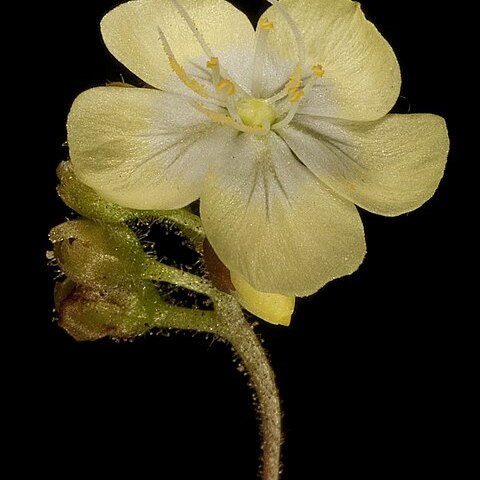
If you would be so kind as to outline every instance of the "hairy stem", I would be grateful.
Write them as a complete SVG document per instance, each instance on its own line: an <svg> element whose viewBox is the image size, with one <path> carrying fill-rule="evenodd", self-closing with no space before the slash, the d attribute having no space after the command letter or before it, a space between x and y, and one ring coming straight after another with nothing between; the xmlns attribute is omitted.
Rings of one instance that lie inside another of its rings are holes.
<svg viewBox="0 0 480 480"><path fill-rule="evenodd" d="M276 386L274 374L265 351L253 330L251 325L245 318L240 306L234 297L215 290L212 296L215 306L215 311L202 311L172 306L162 306L154 323L159 328L181 329L208 332L223 338L230 343L240 358L248 373L255 391L261 420L262 456L261 480L280 480L281 421L281 412L279 394ZM195 285L184 285L194 291Z"/></svg>
<svg viewBox="0 0 480 480"><path fill-rule="evenodd" d="M182 209L161 211L137 210L135 212L136 218L143 220L153 219L160 220L166 220L172 223L187 237L198 252L201 252L202 244L205 236L201 222L199 217L185 208Z"/></svg>
<svg viewBox="0 0 480 480"><path fill-rule="evenodd" d="M155 281L161 281L170 283L180 287L185 288L204 295L211 296L214 292L211 284L205 279L190 273L157 261L152 260L148 265L144 273L144 278Z"/></svg>
<svg viewBox="0 0 480 480"><path fill-rule="evenodd" d="M215 334L217 332L219 322L217 314L213 311L196 310L172 305L162 304L153 323L154 327L181 330L190 330L200 332L207 332Z"/></svg>
<svg viewBox="0 0 480 480"><path fill-rule="evenodd" d="M221 321L219 326L223 337L229 341L241 359L250 377L256 392L261 420L262 448L262 480L278 480L280 476L281 424L281 410L278 390L276 386L274 374L264 349L249 323L245 319L239 304L232 296L218 293L214 299L217 313Z"/></svg>

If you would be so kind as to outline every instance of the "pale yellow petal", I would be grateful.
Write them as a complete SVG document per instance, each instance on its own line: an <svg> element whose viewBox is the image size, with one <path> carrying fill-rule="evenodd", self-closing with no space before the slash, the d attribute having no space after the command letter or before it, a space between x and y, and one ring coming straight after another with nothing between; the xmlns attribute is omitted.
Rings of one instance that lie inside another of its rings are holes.
<svg viewBox="0 0 480 480"><path fill-rule="evenodd" d="M240 275L231 274L231 280L236 290L235 294L240 304L247 310L263 320L276 325L280 325L289 326L295 305L295 297L269 293L261 292L255 289Z"/></svg>
<svg viewBox="0 0 480 480"><path fill-rule="evenodd" d="M285 143L275 133L264 137L239 135L229 144L230 154L224 157L224 164L209 173L201 198L201 216L207 237L220 259L234 275L241 275L256 290L288 296L301 296L311 294L333 279L351 273L357 269L365 253L365 244L362 224L357 211L353 204L336 196L319 182L293 155Z"/></svg>
<svg viewBox="0 0 480 480"><path fill-rule="evenodd" d="M185 93L186 89L173 72L162 44L158 30L162 31L169 43L177 61L181 66L200 81L210 79L210 72L206 67L208 57L171 0L137 0L124 3L108 13L101 22L101 29L104 40L111 53L129 69L148 84L163 90ZM254 31L248 17L224 0L179 0L193 21L198 30L213 53L220 58L221 64L228 69L233 78L237 80L236 74L244 71L245 65L250 65L253 53Z"/></svg>
<svg viewBox="0 0 480 480"><path fill-rule="evenodd" d="M345 122L302 116L297 116L290 126L279 133L305 165L322 181L344 197L361 207L372 212L388 216L398 215L418 208L433 195L443 175L449 148L449 141L445 121L439 116L424 114L413 115L388 115L382 119L374 122Z"/></svg>
<svg viewBox="0 0 480 480"><path fill-rule="evenodd" d="M210 162L218 158L229 138L236 132L232 129L215 125L180 97L151 89L101 87L86 91L75 100L68 117L68 142L73 169L79 180L94 189L105 199L126 207L144 209L169 209L183 207L199 197Z"/></svg>
<svg viewBox="0 0 480 480"><path fill-rule="evenodd" d="M313 66L319 64L323 67L324 75L317 82L311 93L304 98L299 111L313 115L340 118L351 120L375 120L387 114L395 103L399 94L401 81L399 67L393 50L371 22L367 21L358 2L347 0L282 0L281 4L297 24L305 42L306 68L304 75L308 75ZM281 59L289 61L293 68L298 59L298 51L295 40L288 26L276 7L271 6L264 15L276 26L269 36L269 48L276 64L282 64Z"/></svg>

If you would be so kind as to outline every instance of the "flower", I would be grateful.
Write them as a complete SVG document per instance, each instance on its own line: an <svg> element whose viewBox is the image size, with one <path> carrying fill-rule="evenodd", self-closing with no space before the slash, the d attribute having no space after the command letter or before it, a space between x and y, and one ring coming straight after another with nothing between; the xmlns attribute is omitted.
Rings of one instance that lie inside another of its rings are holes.
<svg viewBox="0 0 480 480"><path fill-rule="evenodd" d="M356 271L366 252L363 228L356 206L381 215L395 216L419 207L433 195L443 174L449 145L444 119L430 114L400 115L388 114L398 98L401 80L397 60L389 44L363 14L358 3L348 0L268 0L273 5L262 15L255 31L246 16L224 0L136 0L121 5L105 15L100 26L106 46L118 60L153 88L99 87L84 92L75 100L68 118L68 141L73 169L78 178L106 199L127 207L142 209L175 209L200 199L200 215L209 241L238 284L266 293L290 297L310 295L331 280Z"/></svg>

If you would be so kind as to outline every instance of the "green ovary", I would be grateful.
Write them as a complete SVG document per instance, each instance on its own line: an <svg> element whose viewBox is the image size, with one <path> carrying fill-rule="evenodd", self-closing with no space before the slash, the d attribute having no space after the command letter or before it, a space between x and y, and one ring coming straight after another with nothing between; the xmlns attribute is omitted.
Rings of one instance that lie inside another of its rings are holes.
<svg viewBox="0 0 480 480"><path fill-rule="evenodd" d="M273 108L262 99L254 98L250 98L239 101L237 104L237 111L242 121L246 126L257 127L270 126L276 119L276 114Z"/></svg>

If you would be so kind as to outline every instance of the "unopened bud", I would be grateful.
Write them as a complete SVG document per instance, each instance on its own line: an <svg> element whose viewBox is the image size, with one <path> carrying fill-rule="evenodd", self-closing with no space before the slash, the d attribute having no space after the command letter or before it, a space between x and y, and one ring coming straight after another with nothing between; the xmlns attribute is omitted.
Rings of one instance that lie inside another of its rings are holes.
<svg viewBox="0 0 480 480"><path fill-rule="evenodd" d="M98 285L105 286L131 283L141 278L147 264L151 260L144 251L136 235L127 227L121 224L103 224L85 219L79 219L66 222L53 228L50 233L50 239L53 243L54 255L62 271L75 282L92 286Z"/></svg>
<svg viewBox="0 0 480 480"><path fill-rule="evenodd" d="M69 279L56 284L54 293L56 309L59 316L59 325L78 341L96 340L106 336L117 338L129 338L142 334L151 328L161 302L159 295L152 283L145 282L131 286L110 286L103 288L92 288L86 285L77 284Z"/></svg>

